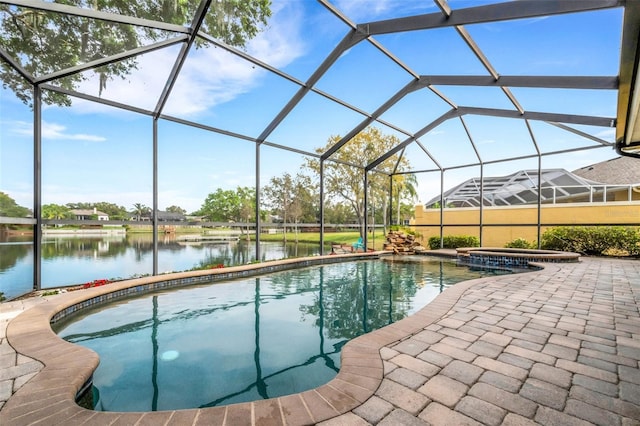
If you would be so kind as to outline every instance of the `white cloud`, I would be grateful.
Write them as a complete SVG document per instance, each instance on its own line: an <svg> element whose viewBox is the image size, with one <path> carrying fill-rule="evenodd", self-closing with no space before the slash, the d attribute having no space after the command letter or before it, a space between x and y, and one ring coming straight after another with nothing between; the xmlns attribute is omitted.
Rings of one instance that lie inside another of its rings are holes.
<svg viewBox="0 0 640 426"><path fill-rule="evenodd" d="M193 48L183 66L163 112L185 118L196 116L216 106L231 100L259 85L261 77L267 72L222 49L210 46L205 48ZM154 110L179 51L179 46L174 46L137 57L138 67L125 80L117 79L107 82L107 86L101 95L106 99L150 110ZM285 66L303 54L299 27L303 21L300 16L302 6L294 2L285 1L273 5L269 27L259 34L247 44L247 52L262 61L279 68ZM83 112L113 112L118 111L96 103L74 99L74 105ZM80 85L79 91L98 96L98 76L90 73L87 80Z"/></svg>
<svg viewBox="0 0 640 426"><path fill-rule="evenodd" d="M106 138L101 136L81 133L71 133L67 131L67 127L60 124L43 121L41 125L42 139L45 140L70 140L96 142L101 142L106 140ZM33 136L33 124L28 122L20 121L15 121L11 123L12 127L12 133L19 135L31 137Z"/></svg>

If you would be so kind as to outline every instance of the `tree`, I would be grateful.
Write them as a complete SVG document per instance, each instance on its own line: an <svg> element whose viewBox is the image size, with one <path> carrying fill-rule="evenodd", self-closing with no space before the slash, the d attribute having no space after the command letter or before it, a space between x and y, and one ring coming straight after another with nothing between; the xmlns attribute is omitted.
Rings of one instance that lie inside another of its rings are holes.
<svg viewBox="0 0 640 426"><path fill-rule="evenodd" d="M293 179L289 173L285 173L282 177L271 177L270 184L264 187L265 202L271 209L272 213L278 214L282 218L286 228L286 223L295 223L294 227L297 241L298 228L297 225L301 220L310 222L316 220L316 209L314 193L316 193L314 185L310 177L299 173ZM286 243L286 231L284 237Z"/></svg>
<svg viewBox="0 0 640 426"><path fill-rule="evenodd" d="M110 220L128 220L128 214L127 209L123 206L119 206L113 203L105 202L98 202L93 205L98 211L108 214Z"/></svg>
<svg viewBox="0 0 640 426"><path fill-rule="evenodd" d="M70 219L74 218L73 214L68 207L62 205L54 204L48 204L42 206L41 215L43 219L55 220Z"/></svg>
<svg viewBox="0 0 640 426"><path fill-rule="evenodd" d="M5 193L0 191L0 216L7 217L17 217L22 218L30 216L31 212L28 208L20 206L15 202L15 200Z"/></svg>
<svg viewBox="0 0 640 426"><path fill-rule="evenodd" d="M184 215L186 214L186 210L185 210L178 206L174 205L167 207L166 210L168 212L174 213L178 213Z"/></svg>
<svg viewBox="0 0 640 426"><path fill-rule="evenodd" d="M332 159L337 161L325 161L324 178L327 195L330 199L347 202L353 210L360 226L360 234L364 237L364 167L374 160L378 158L400 143L399 139L392 135L384 135L378 128L370 127L357 135L333 154ZM389 179L388 175L394 171L402 171L409 168L409 161L404 157L400 158L397 153L375 168L380 173L369 173L368 179L369 185L369 197L374 200L388 200ZM326 146L315 150L320 153L325 152L342 138L339 135L330 138ZM307 167L319 174L319 160L312 159L307 161ZM344 163L354 164L353 166Z"/></svg>
<svg viewBox="0 0 640 426"><path fill-rule="evenodd" d="M216 222L240 222L244 221L249 222L255 221L255 189L247 187L239 187L235 190L224 190L219 188L213 193L208 194L201 208L196 214L204 216L206 220Z"/></svg>
<svg viewBox="0 0 640 426"><path fill-rule="evenodd" d="M349 224L357 222L357 219L353 210L350 205L349 205L344 202L326 202L324 210L324 217L325 223L334 224Z"/></svg>
<svg viewBox="0 0 640 426"><path fill-rule="evenodd" d="M398 218L397 223L402 226L406 221L414 217L415 213L415 204L410 204L402 202L400 204L400 208L398 212Z"/></svg>
<svg viewBox="0 0 640 426"><path fill-rule="evenodd" d="M116 23L4 4L0 4L0 46L31 75L42 76L84 63L114 55L167 38L167 32L154 29ZM270 0L225 0L212 2L201 27L202 31L230 45L241 48L263 28L271 15ZM111 0L57 0L66 5L186 26L191 23L200 2L185 0L141 0L133 1ZM31 103L32 87L2 60L0 76L4 86L9 88L26 104ZM107 81L118 77L123 79L137 67L137 61L135 57L96 68L99 78L100 91L106 87ZM45 90L42 97L45 103L70 106L71 102L67 95ZM79 72L57 80L61 88L73 90L87 77ZM197 38L196 47L204 46L205 42Z"/></svg>
<svg viewBox="0 0 640 426"><path fill-rule="evenodd" d="M132 206L134 207L131 213L135 216L137 221L140 221L143 216L148 215L151 211L151 209L143 204L139 203L136 203Z"/></svg>
<svg viewBox="0 0 640 426"><path fill-rule="evenodd" d="M395 202L396 216L396 220L397 224L402 224L403 217L406 217L406 202L413 204L417 198L417 179L415 174L404 174L400 175L394 175L392 179L393 180L392 184L393 202Z"/></svg>
<svg viewBox="0 0 640 426"><path fill-rule="evenodd" d="M113 203L105 202L89 203L91 202L79 202L75 203L67 203L66 207L70 209L83 209L90 210L95 209L108 215L110 220L127 220L128 216L126 208L123 206L119 206Z"/></svg>

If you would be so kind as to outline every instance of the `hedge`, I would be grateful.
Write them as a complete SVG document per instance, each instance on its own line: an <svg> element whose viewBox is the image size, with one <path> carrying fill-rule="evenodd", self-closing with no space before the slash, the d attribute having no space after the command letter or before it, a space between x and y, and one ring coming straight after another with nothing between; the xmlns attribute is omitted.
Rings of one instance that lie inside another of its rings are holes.
<svg viewBox="0 0 640 426"><path fill-rule="evenodd" d="M638 228L623 226L606 226L602 227L580 226L563 226L552 228L544 232L541 238L541 248L545 249L576 252L587 255L602 255L611 251L624 252L630 256L636 256L640 255L640 233Z"/></svg>
<svg viewBox="0 0 640 426"><path fill-rule="evenodd" d="M504 248L510 248L529 249L533 249L537 248L537 244L534 240L534 242L530 242L527 240L523 238L518 238L516 239L511 241L505 244Z"/></svg>
<svg viewBox="0 0 640 426"><path fill-rule="evenodd" d="M443 236L443 248L448 249L453 249L461 247L478 247L480 243L478 238L474 236L467 236L464 235L460 236ZM440 249L440 237L436 236L428 238L428 244L431 250Z"/></svg>

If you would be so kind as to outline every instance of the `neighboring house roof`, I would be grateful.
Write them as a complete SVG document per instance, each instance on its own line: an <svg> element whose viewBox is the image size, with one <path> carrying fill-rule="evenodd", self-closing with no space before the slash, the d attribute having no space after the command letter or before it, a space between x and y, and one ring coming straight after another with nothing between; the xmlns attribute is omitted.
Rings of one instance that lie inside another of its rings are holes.
<svg viewBox="0 0 640 426"><path fill-rule="evenodd" d="M631 184L640 183L640 160L632 157L618 157L613 159L587 166L573 171L574 174L587 179L607 184Z"/></svg>
<svg viewBox="0 0 640 426"><path fill-rule="evenodd" d="M484 177L482 181L485 206L501 206L537 203L538 197L538 169L519 171L510 175L498 177ZM588 180L562 169L542 169L541 174L541 196L542 202L564 198L570 198L589 193L593 184L597 186L598 182ZM453 207L476 207L480 205L480 193L481 185L480 178L476 177L468 180L442 194L446 206ZM425 204L427 208L436 206L441 197L437 196L430 200Z"/></svg>
<svg viewBox="0 0 640 426"><path fill-rule="evenodd" d="M184 214L172 212L162 211L158 211L158 220L171 221L182 221L186 219Z"/></svg>
<svg viewBox="0 0 640 426"><path fill-rule="evenodd" d="M610 185L626 185L640 183L640 160L629 157L619 157L578 169L573 172L569 172L563 169L541 169L541 198L543 203L552 200L564 199L573 202L588 201L590 194L603 191L603 184ZM483 177L484 205L513 205L533 203L537 203L537 191L538 169L519 171L510 175L499 177ZM476 207L480 205L480 178L474 177L443 193L446 206L457 207ZM441 201L438 195L425 204L426 208L435 207Z"/></svg>
<svg viewBox="0 0 640 426"><path fill-rule="evenodd" d="M108 214L103 212L91 209L71 209L70 212L77 216L90 216L94 215L101 216L108 216Z"/></svg>
<svg viewBox="0 0 640 426"><path fill-rule="evenodd" d="M158 211L157 218L158 216L158 220L165 221L183 221L187 219L184 214L172 212L162 211ZM141 214L141 218L150 219L152 218L152 213L150 212L142 215Z"/></svg>

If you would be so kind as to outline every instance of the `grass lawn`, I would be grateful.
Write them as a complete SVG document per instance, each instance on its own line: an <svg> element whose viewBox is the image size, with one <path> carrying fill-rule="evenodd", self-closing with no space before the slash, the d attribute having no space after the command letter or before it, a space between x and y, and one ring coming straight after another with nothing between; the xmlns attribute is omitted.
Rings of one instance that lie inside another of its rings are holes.
<svg viewBox="0 0 640 426"><path fill-rule="evenodd" d="M331 233L325 232L324 237L325 244L335 243L340 244L350 245L358 241L360 236L358 231L350 231L348 232L333 232ZM320 232L301 232L297 234L297 242L314 243L320 243ZM375 249L382 249L383 243L385 239L382 231L378 230L375 234L375 238L370 233L367 237L368 239L368 246L372 248L375 239ZM284 241L284 234L260 234L260 241L273 241L280 242ZM294 232L287 232L286 237L288 242L296 242L296 236ZM251 237L253 240L254 236L252 233Z"/></svg>

